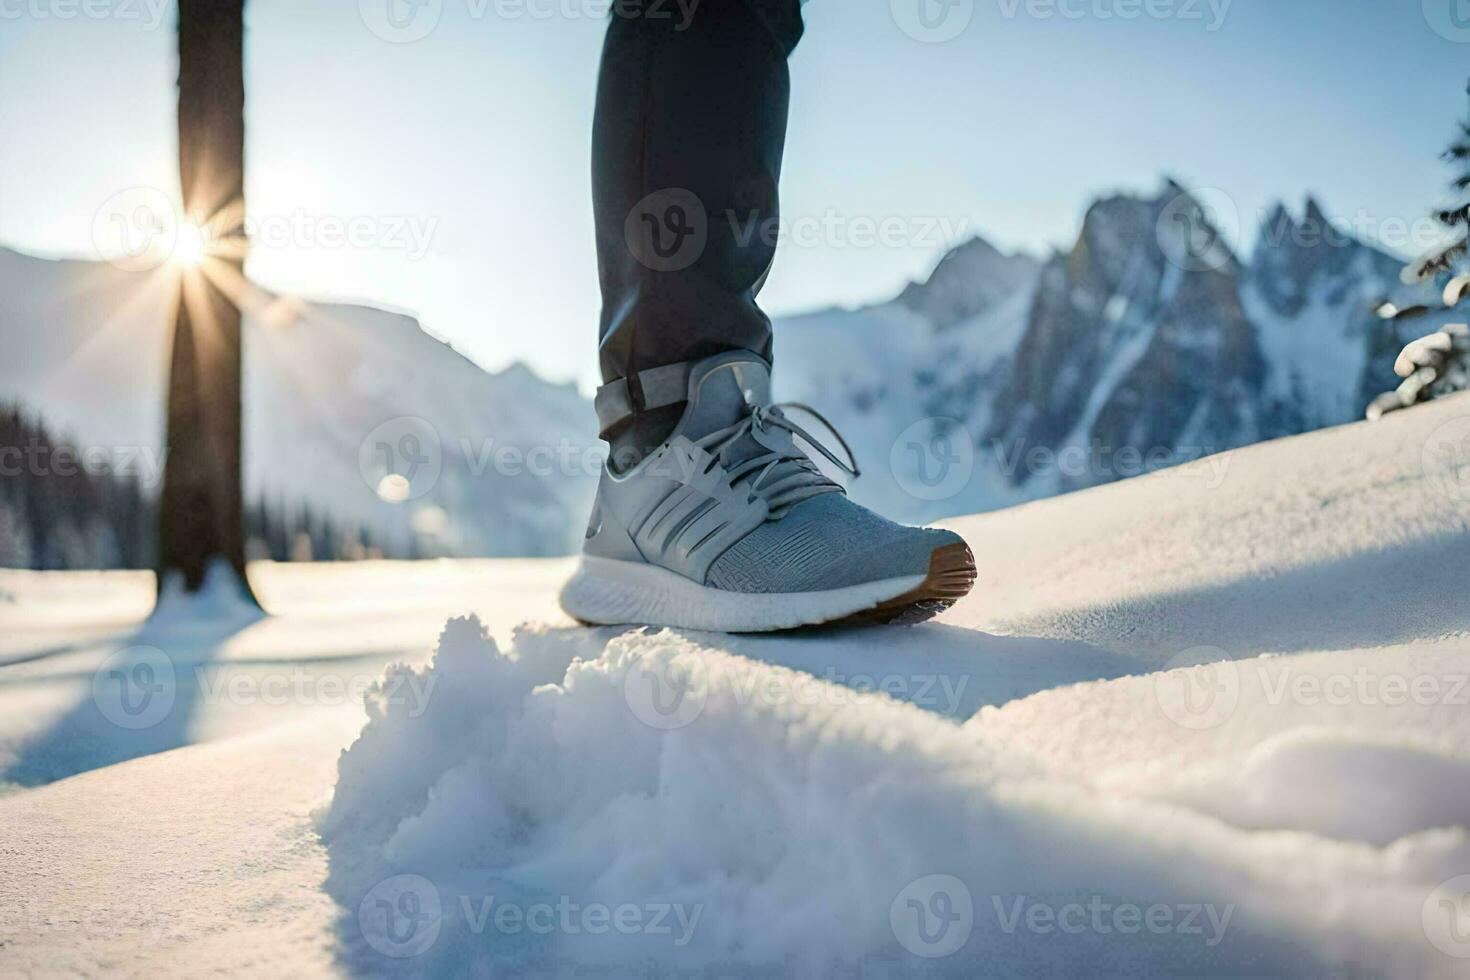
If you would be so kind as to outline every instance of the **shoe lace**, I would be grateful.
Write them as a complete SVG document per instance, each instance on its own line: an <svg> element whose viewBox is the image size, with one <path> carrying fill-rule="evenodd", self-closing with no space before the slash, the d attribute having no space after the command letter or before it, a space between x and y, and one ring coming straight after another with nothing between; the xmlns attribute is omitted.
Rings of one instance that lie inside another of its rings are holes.
<svg viewBox="0 0 1470 980"><path fill-rule="evenodd" d="M842 486L826 476L796 444L794 438L798 438L818 451L836 467L856 479L861 475L854 453L835 426L818 411L802 403L784 402L765 406L756 406L749 415L734 424L715 431L695 442L713 457L705 472L717 465L725 466L731 486L754 473L748 487L748 500L765 499L771 520L781 519L796 503L822 494L845 491ZM729 460L729 451L747 437L773 428L784 430L793 437L790 448L774 449L756 439L757 444L768 451L737 460ZM821 423L840 445L848 461L841 459L810 433L787 417L785 410L798 410L811 416Z"/></svg>

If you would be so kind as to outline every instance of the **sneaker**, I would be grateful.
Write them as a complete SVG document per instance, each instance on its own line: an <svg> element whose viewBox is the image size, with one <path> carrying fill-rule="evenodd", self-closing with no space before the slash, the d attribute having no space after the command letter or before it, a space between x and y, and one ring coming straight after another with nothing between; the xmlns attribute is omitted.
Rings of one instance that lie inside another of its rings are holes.
<svg viewBox="0 0 1470 980"><path fill-rule="evenodd" d="M562 609L581 622L595 625L642 624L728 632L763 632L826 623L912 623L929 619L969 593L976 576L975 560L965 542L952 532L897 525L852 502L794 441L797 435L847 474L859 475L846 443L819 415L803 406L770 404L770 367L754 353L740 351L641 373L641 398L644 408L688 402L676 429L661 446L626 471L603 470L579 568L560 594ZM598 409L606 431L630 411L626 384L617 381L599 392ZM787 410L806 410L829 428L848 456L845 462L787 417Z"/></svg>

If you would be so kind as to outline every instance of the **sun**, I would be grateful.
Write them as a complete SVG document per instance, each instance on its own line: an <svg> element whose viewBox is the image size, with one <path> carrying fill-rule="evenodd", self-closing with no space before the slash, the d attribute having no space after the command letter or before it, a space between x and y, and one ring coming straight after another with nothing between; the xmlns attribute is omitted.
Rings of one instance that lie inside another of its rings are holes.
<svg viewBox="0 0 1470 980"><path fill-rule="evenodd" d="M177 238L170 260L174 265L187 269L194 269L199 267L209 253L208 231L202 226L192 221L180 222Z"/></svg>

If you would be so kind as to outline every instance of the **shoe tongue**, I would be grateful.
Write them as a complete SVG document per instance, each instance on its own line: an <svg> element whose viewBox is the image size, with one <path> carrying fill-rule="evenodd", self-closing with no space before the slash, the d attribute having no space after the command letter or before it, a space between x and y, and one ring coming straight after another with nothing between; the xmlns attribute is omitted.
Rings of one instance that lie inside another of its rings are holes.
<svg viewBox="0 0 1470 980"><path fill-rule="evenodd" d="M768 406L770 402L770 370L763 362L754 360L732 360L718 363L691 376L691 399L678 431L691 440L697 440L746 419L756 406ZM727 467L733 467L753 458L796 449L789 433L777 427L767 426L764 431L749 430L739 439L723 447L721 457ZM784 458L767 470L749 472L742 479L748 482L763 474L763 486L775 486L801 474L810 483L828 486L835 490L840 488L812 469L802 453L796 458ZM768 520L778 520L790 511L788 505L780 505L771 511ZM788 484L787 493L801 488Z"/></svg>
<svg viewBox="0 0 1470 980"><path fill-rule="evenodd" d="M691 378L692 398L679 430L686 437L696 440L740 421L750 414L754 406L769 403L769 371L763 363L753 360L739 360L718 364Z"/></svg>

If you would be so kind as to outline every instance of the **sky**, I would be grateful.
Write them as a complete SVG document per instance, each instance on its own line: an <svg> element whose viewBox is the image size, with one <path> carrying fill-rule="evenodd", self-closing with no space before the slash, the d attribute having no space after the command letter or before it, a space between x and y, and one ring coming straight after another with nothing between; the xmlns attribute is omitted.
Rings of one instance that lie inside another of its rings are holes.
<svg viewBox="0 0 1470 980"><path fill-rule="evenodd" d="M1279 199L1298 209L1310 192L1337 222L1406 254L1419 250L1405 231L1442 197L1449 172L1437 158L1465 111L1470 59L1470 0L810 0L806 36L792 59L793 98L783 184L787 236L762 300L773 315L884 300L931 269L949 244L978 233L1003 248L1045 252L1071 244L1087 205L1102 193L1155 193L1165 174L1223 204L1247 248L1264 211ZM247 0L247 202L257 236L248 271L261 285L310 297L365 302L413 312L433 332L492 370L520 359L551 379L596 385L597 291L587 162L604 0L363 0ZM168 0L0 0L0 244L47 256L97 257L97 218L118 195L149 187L177 196L172 8ZM895 233L876 243L863 230L886 220Z"/></svg>

